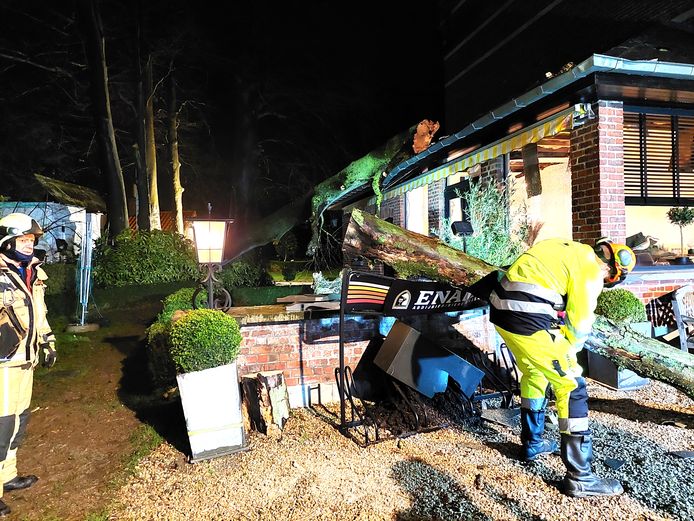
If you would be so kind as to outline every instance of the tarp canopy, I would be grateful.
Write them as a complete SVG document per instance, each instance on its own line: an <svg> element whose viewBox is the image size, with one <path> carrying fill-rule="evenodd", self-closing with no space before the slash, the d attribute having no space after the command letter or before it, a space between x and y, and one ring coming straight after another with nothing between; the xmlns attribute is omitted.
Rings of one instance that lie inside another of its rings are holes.
<svg viewBox="0 0 694 521"><path fill-rule="evenodd" d="M71 206L76 206L84 208L90 213L106 213L107 209L105 202L98 192L89 188L71 183L54 179L38 174L33 174L36 179L46 191L52 199L63 204Z"/></svg>

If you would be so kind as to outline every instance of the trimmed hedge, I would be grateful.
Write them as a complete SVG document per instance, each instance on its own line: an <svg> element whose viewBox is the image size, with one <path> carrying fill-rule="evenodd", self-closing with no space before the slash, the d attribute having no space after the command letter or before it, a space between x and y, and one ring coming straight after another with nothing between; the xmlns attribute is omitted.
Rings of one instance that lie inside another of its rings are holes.
<svg viewBox="0 0 694 521"><path fill-rule="evenodd" d="M233 262L224 267L218 278L220 279L225 288L240 287L257 287L272 284L272 280L261 262L255 262L251 259L242 259Z"/></svg>
<svg viewBox="0 0 694 521"><path fill-rule="evenodd" d="M212 368L231 363L236 360L242 338L239 326L234 318L218 310L198 309L191 311L171 325L170 334L171 356L179 373L187 373Z"/></svg>
<svg viewBox="0 0 694 521"><path fill-rule="evenodd" d="M268 286L252 288L244 287L230 288L234 306L249 306L272 305L276 304L276 298L300 294L309 290L310 286L306 285L293 285L291 286Z"/></svg>
<svg viewBox="0 0 694 521"><path fill-rule="evenodd" d="M170 322L173 313L178 310L193 310L193 304L192 298L196 288L183 288L166 297L162 300L163 308L156 321L166 322ZM197 308L201 308L207 306L207 290L201 290L196 299Z"/></svg>
<svg viewBox="0 0 694 521"><path fill-rule="evenodd" d="M61 295L73 295L76 291L76 273L77 267L75 263L53 263L51 264L42 264L41 268L44 269L48 277L46 292L46 296Z"/></svg>
<svg viewBox="0 0 694 521"><path fill-rule="evenodd" d="M103 237L98 240L94 253L93 272L95 285L103 287L152 284L197 279L199 271L193 243L178 233L155 230L151 231L139 231L125 230L110 244L107 238Z"/></svg>
<svg viewBox="0 0 694 521"><path fill-rule="evenodd" d="M634 293L626 289L620 288L605 290L599 295L595 313L604 316L612 321L621 323L642 322L647 320L647 315L645 306Z"/></svg>
<svg viewBox="0 0 694 521"><path fill-rule="evenodd" d="M148 366L153 382L156 387L170 386L175 384L176 368L171 358L169 338L172 314L179 310L193 310L192 299L195 288L182 288L162 300L163 308L157 317L156 321L150 325L146 332L147 336L148 358ZM205 305L208 293L204 290L198 294L197 301L199 306Z"/></svg>

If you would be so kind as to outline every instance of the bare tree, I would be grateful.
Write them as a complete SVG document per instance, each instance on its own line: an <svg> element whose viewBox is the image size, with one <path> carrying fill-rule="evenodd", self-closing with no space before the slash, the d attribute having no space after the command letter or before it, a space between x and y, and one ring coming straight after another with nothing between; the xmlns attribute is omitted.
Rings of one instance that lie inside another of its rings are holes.
<svg viewBox="0 0 694 521"><path fill-rule="evenodd" d="M78 0L77 5L79 22L89 69L92 110L96 128L97 143L99 151L101 172L107 178L110 233L114 237L127 228L128 222L125 188L115 137L108 86L108 77L103 30L96 0Z"/></svg>
<svg viewBox="0 0 694 521"><path fill-rule="evenodd" d="M168 147L173 189L175 222L177 232L182 234L184 233L183 222L183 207L182 200L183 190L181 182L179 153L178 148L178 109L176 97L176 84L172 64L168 80L169 86L168 113Z"/></svg>

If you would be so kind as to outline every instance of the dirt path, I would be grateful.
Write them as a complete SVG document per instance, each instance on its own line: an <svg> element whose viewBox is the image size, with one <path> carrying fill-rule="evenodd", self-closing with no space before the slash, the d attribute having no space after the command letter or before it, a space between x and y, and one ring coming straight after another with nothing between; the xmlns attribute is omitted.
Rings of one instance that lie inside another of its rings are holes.
<svg viewBox="0 0 694 521"><path fill-rule="evenodd" d="M125 404L143 390L132 386L127 390L127 367L141 350L145 327L159 309L159 299L153 298L130 307L127 311L115 310L107 315L112 324L93 333L78 335L59 335L59 361L52 370L37 369L28 435L18 457L20 473L32 473L39 476L39 482L28 490L5 494L4 499L13 510L8 520L76 520L105 518L102 511L124 474L134 449L134 437L142 425L135 412ZM130 380L138 380L131 374Z"/></svg>

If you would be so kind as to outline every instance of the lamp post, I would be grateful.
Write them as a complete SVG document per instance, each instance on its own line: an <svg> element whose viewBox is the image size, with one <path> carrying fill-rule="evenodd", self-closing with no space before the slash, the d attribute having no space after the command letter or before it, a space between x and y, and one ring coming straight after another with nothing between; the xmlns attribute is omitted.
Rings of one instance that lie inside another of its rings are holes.
<svg viewBox="0 0 694 521"><path fill-rule="evenodd" d="M199 293L206 288L208 295L207 308L212 309L219 309L226 310L231 307L231 294L223 287L217 291L222 294L219 299L215 299L215 291L214 284L221 281L214 275L222 270L223 257L227 226L234 221L230 219L213 219L209 217L205 219L191 219L194 235L198 263L206 269L203 279L199 282L199 286L193 294L193 307L197 308L196 300ZM208 216L211 212L211 204L208 203Z"/></svg>

